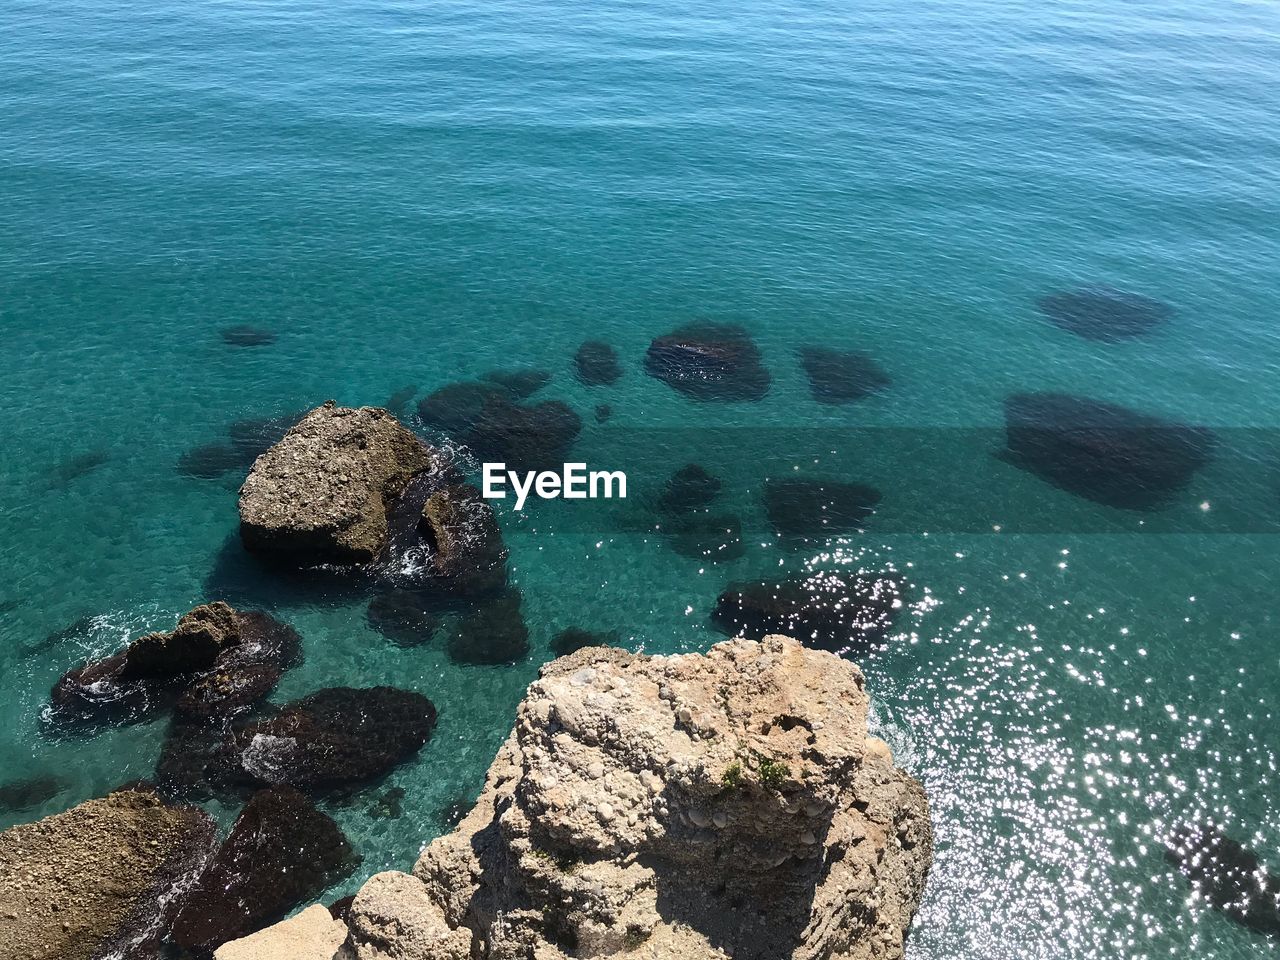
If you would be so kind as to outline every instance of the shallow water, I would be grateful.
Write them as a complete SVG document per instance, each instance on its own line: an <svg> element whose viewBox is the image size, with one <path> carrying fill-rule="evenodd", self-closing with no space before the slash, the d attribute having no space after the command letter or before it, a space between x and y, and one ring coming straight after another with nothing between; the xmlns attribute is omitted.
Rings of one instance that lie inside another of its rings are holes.
<svg viewBox="0 0 1280 960"><path fill-rule="evenodd" d="M864 657L880 729L933 797L939 851L910 947L913 958L1250 957L1277 947L1198 906L1161 858L1158 835L1178 815L1209 810L1280 870L1276 720L1280 659L1272 636L1280 464L1275 458L1280 242L1280 18L1268 3L946 2L848 4L494 3L33 3L0 5L0 389L7 412L0 475L0 780L55 773L67 788L38 808L0 813L0 827L58 810L153 770L164 721L71 741L50 739L40 714L59 673L217 595L265 603L302 632L307 660L276 692L280 703L322 686L389 683L422 691L440 707L440 726L421 756L334 813L365 857L360 876L409 863L444 826L440 808L475 791L554 632L572 625L617 632L635 650L701 650L719 638L706 617L727 581L840 562L908 573L911 603L888 650ZM600 468L626 461L637 495L692 461L724 478L723 504L743 521L745 555L720 563L677 556L634 496L624 505L541 504L503 518L534 653L517 667L457 667L442 644L401 650L366 627L363 599L299 591L236 566L235 474L209 481L179 474L177 458L240 419L288 412L326 400L380 404L409 384L429 389L516 363L555 373L541 397L567 400L585 419L578 455ZM1218 429L1217 457L1164 511L1141 515L1081 500L998 458L1004 397L1024 390L1063 390ZM761 402L696 403L642 373L648 341L695 318L743 324L758 343L773 384ZM863 533L829 544L778 542L759 502L766 476L831 475L877 487L884 497ZM1049 322L1036 302L1059 291L1100 285L1135 292L1173 307L1167 323L1124 342L1087 341ZM867 352L893 380L888 388L847 407L815 402L796 351L813 344ZM614 387L579 385L569 360L585 338L613 343L626 370ZM275 332L271 345L231 347L219 331L243 323ZM400 819L367 816L382 791L406 788ZM83 616L98 618L86 637L44 641Z"/></svg>

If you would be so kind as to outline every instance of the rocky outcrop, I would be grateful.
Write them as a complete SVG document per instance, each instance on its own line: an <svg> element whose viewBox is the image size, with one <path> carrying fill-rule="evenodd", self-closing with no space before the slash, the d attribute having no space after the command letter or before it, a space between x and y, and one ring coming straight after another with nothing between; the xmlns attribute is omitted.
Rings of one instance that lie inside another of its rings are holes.
<svg viewBox="0 0 1280 960"><path fill-rule="evenodd" d="M473 596L495 592L506 582L507 552L494 511L478 490L470 484L452 484L433 493L426 501L417 527L431 549L428 561L433 588L455 596Z"/></svg>
<svg viewBox="0 0 1280 960"><path fill-rule="evenodd" d="M185 887L200 868L212 845L215 825L207 815L195 809L168 806L150 792L126 789L82 804L66 812L0 833L0 960L82 960L113 955L139 959L154 956L176 899L171 892Z"/></svg>
<svg viewBox="0 0 1280 960"><path fill-rule="evenodd" d="M570 627L560 631L553 636L550 645L552 651L557 657L567 655L585 647L596 646L616 646L619 641L618 633L614 632L601 633L577 627Z"/></svg>
<svg viewBox="0 0 1280 960"><path fill-rule="evenodd" d="M239 494L240 534L246 549L300 565L365 563L376 558L388 539L388 512L413 477L443 463L441 456L406 429L387 411L375 407L342 408L331 401L307 414L284 438L257 459Z"/></svg>
<svg viewBox="0 0 1280 960"><path fill-rule="evenodd" d="M739 639L719 644L706 655L650 657L607 648L588 648L546 665L519 707L514 731L497 755L479 801L455 831L430 844L410 875L392 872L373 877L345 911L351 937L344 949L359 960L541 960L620 956L693 960L878 960L903 956L903 940L921 896L933 852L928 803L920 784L894 766L887 745L867 733L868 698L862 674L852 663L775 635L760 642Z"/></svg>
<svg viewBox="0 0 1280 960"><path fill-rule="evenodd" d="M159 709L175 706L180 715L201 720L229 717L244 711L271 692L284 672L300 658L300 638L292 628L259 611L240 612L220 601L196 607L180 619L174 631L149 633L132 641L123 651L71 670L60 679L51 692L52 718L61 723L86 724L144 719Z"/></svg>

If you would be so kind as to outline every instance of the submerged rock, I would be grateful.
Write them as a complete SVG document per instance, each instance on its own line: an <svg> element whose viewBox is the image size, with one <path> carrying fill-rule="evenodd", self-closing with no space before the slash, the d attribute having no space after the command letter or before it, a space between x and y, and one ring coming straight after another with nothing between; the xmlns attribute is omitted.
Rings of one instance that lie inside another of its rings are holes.
<svg viewBox="0 0 1280 960"><path fill-rule="evenodd" d="M599 404L594 409L594 413L595 421L602 424L607 422L611 419L613 411L611 405L607 404Z"/></svg>
<svg viewBox="0 0 1280 960"><path fill-rule="evenodd" d="M429 699L417 693L385 686L366 689L338 688L324 689L285 706L275 716L247 725L234 733L235 777L266 785L288 785L303 789L329 789L368 780L387 771L412 756L427 742L436 723L436 709Z"/></svg>
<svg viewBox="0 0 1280 960"><path fill-rule="evenodd" d="M328 886L348 875L358 862L347 840L335 822L295 789L280 787L259 791L248 801L225 840L187 895L171 927L171 941L181 948L206 956L219 946L282 918L288 911L321 894Z"/></svg>
<svg viewBox="0 0 1280 960"><path fill-rule="evenodd" d="M222 720L242 714L261 701L275 688L283 673L301 661L301 639L293 628L261 612L251 611L236 614L239 642L219 656L214 665L186 688L176 702L175 709L179 716L196 720Z"/></svg>
<svg viewBox="0 0 1280 960"><path fill-rule="evenodd" d="M1148 333L1166 322L1174 314L1172 308L1158 300L1104 286L1097 286L1055 293L1041 298L1037 305L1050 321L1059 327L1086 339L1108 342L1116 342Z"/></svg>
<svg viewBox="0 0 1280 960"><path fill-rule="evenodd" d="M513 368L509 369L491 371L483 376L483 380L497 385L506 391L513 400L523 400L537 392L550 383L553 377L549 371L532 368Z"/></svg>
<svg viewBox="0 0 1280 960"><path fill-rule="evenodd" d="M401 589L394 589L374 596L365 612L368 625L399 647L412 647L424 645L432 639L441 624L439 618L431 608L430 598L421 591Z"/></svg>
<svg viewBox="0 0 1280 960"><path fill-rule="evenodd" d="M238 778L234 775L239 768L239 759L229 725L194 721L175 716L170 725L158 759L155 774L155 782L162 795L172 800L201 801L217 797L232 804L244 790L243 776Z"/></svg>
<svg viewBox="0 0 1280 960"><path fill-rule="evenodd" d="M159 939L177 902L170 891L184 888L196 874L213 843L215 823L201 810L168 806L151 792L125 790L81 804L63 813L0 833L0 955L9 958L55 958L59 960L84 960L112 956L138 958L155 957Z"/></svg>
<svg viewBox="0 0 1280 960"><path fill-rule="evenodd" d="M1192 885L1208 904L1241 925L1260 933L1280 938L1280 875L1269 872L1254 853L1210 822L1181 823L1165 841L1165 856Z"/></svg>
<svg viewBox="0 0 1280 960"><path fill-rule="evenodd" d="M121 652L71 670L60 679L51 692L52 715L56 721L83 724L136 721L177 703L182 711L197 716L228 716L246 709L272 690L284 670L295 663L299 655L299 639L293 629L261 612L239 612L219 601L195 608L181 618L173 632L147 634L133 641Z"/></svg>
<svg viewBox="0 0 1280 960"><path fill-rule="evenodd" d="M365 810L365 815L371 819L399 819L403 814L403 804L406 794L405 788L400 787L391 787L379 794Z"/></svg>
<svg viewBox="0 0 1280 960"><path fill-rule="evenodd" d="M460 382L446 385L436 390L420 401L418 408L419 416L425 424L463 443L476 423L480 420L485 405L491 401L506 400L506 394L498 385L486 383Z"/></svg>
<svg viewBox="0 0 1280 960"><path fill-rule="evenodd" d="M31 642L24 647L23 652L24 657L34 657L70 645L84 647L90 642L101 623L97 615L84 615L63 628L49 632L42 639Z"/></svg>
<svg viewBox="0 0 1280 960"><path fill-rule="evenodd" d="M799 479L771 480L766 481L764 497L768 520L780 537L829 537L833 535L858 531L881 500L880 492L866 485L827 479Z"/></svg>
<svg viewBox="0 0 1280 960"><path fill-rule="evenodd" d="M657 502L657 506L661 511L672 514L681 514L705 508L711 504L718 495L722 485L721 481L698 464L688 464L674 472L667 480Z"/></svg>
<svg viewBox="0 0 1280 960"><path fill-rule="evenodd" d="M428 563L434 588L456 596L478 596L499 590L505 582L507 553L495 513L478 489L469 484L453 484L436 491L426 500L418 526L431 551Z"/></svg>
<svg viewBox="0 0 1280 960"><path fill-rule="evenodd" d="M754 342L744 328L735 325L707 324L692 324L653 340L646 354L645 367L647 373L692 398L711 401L759 400L767 394L771 379Z"/></svg>
<svg viewBox="0 0 1280 960"><path fill-rule="evenodd" d="M484 460L505 463L508 469L522 471L548 469L559 469L581 430L581 419L569 406L560 401L548 401L532 406L520 406L501 399L487 404L466 440Z"/></svg>
<svg viewBox="0 0 1280 960"><path fill-rule="evenodd" d="M48 479L50 488L61 488L94 471L110 460L110 451L105 449L97 449L66 458L59 463L50 471Z"/></svg>
<svg viewBox="0 0 1280 960"><path fill-rule="evenodd" d="M581 418L562 401L546 401L532 406L514 403L508 390L493 383L458 383L445 386L430 395L419 404L419 415L427 425L472 448L482 460L506 463L509 469L523 471L559 467L581 430Z"/></svg>
<svg viewBox="0 0 1280 960"><path fill-rule="evenodd" d="M579 381L589 386L614 384L622 375L622 368L617 354L611 345L602 341L594 340L584 342L575 353L574 359L575 373Z"/></svg>
<svg viewBox="0 0 1280 960"><path fill-rule="evenodd" d="M259 456L276 443L304 416L304 411L288 414L239 420L230 424L226 430L227 439L198 445L179 457L176 470L181 474L202 479L216 479L228 473L248 470Z"/></svg>
<svg viewBox="0 0 1280 960"><path fill-rule="evenodd" d="M812 394L816 401L826 404L843 404L863 399L888 387L893 381L870 355L861 352L809 346L800 349L801 364L809 380Z"/></svg>
<svg viewBox="0 0 1280 960"><path fill-rule="evenodd" d="M470 612L461 617L447 647L449 657L456 663L471 665L488 665L509 664L524 660L529 654L528 631L521 610L522 597L518 589L509 588L495 598L483 602Z"/></svg>
<svg viewBox="0 0 1280 960"><path fill-rule="evenodd" d="M409 405L420 390L416 384L406 386L394 392L388 399L384 405L385 409L398 419L403 419L408 409Z"/></svg>
<svg viewBox="0 0 1280 960"><path fill-rule="evenodd" d="M784 633L809 645L836 651L863 650L882 642L902 605L902 586L900 580L892 576L869 577L845 572L817 572L807 576L775 581L759 581L731 584L718 598L713 614L713 622L728 633L756 639L775 633Z"/></svg>
<svg viewBox="0 0 1280 960"><path fill-rule="evenodd" d="M366 563L376 557L388 541L388 512L413 477L438 465L440 456L379 407L341 408L331 401L307 414L282 440L258 458L240 491L240 534L246 549L299 565Z"/></svg>
<svg viewBox="0 0 1280 960"><path fill-rule="evenodd" d="M246 466L252 465L253 461L283 439L307 414L307 410L296 410L288 413L238 420L231 423L227 429L227 434L236 451L247 461Z"/></svg>
<svg viewBox="0 0 1280 960"><path fill-rule="evenodd" d="M550 646L552 651L557 657L564 656L586 647L597 646L608 647L617 645L619 641L618 634L614 632L597 632L575 627L570 627L557 633L552 639Z"/></svg>
<svg viewBox="0 0 1280 960"><path fill-rule="evenodd" d="M651 657L593 648L547 664L519 707L514 730L498 754L477 804L456 830L431 842L410 874L379 873L361 889L347 911L351 947L360 958L398 957L407 960L468 960L473 957L650 957L695 960L812 960L829 956L879 960L899 957L933 857L928 803L919 783L894 766L887 750L868 737L865 680L855 665L780 637L758 642L737 640L717 645L706 655Z"/></svg>
<svg viewBox="0 0 1280 960"><path fill-rule="evenodd" d="M18 780L13 780L0 784L0 813L20 813L41 806L68 789L69 783L56 775L44 774Z"/></svg>
<svg viewBox="0 0 1280 960"><path fill-rule="evenodd" d="M179 456L176 467L177 473L199 479L216 479L232 471L248 466L243 455L233 444L224 442L210 442L193 447Z"/></svg>
<svg viewBox="0 0 1280 960"><path fill-rule="evenodd" d="M220 334L223 341L230 346L243 347L265 346L274 343L277 335L271 331L245 324L229 326L221 330Z"/></svg>
<svg viewBox="0 0 1280 960"><path fill-rule="evenodd" d="M1012 463L1073 494L1116 508L1148 510L1165 505L1172 495L1186 488L1195 473L1209 461L1214 440L1211 430L1173 422L1116 405L1068 394L1035 393L1011 395L1005 402L1007 449L1003 456Z"/></svg>

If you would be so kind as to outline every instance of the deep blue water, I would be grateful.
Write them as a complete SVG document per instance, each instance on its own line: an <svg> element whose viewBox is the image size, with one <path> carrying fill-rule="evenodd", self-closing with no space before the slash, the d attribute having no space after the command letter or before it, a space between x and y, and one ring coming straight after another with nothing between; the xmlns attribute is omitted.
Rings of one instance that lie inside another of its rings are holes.
<svg viewBox="0 0 1280 960"><path fill-rule="evenodd" d="M365 857L361 875L408 864L441 827L440 805L476 789L554 632L571 624L616 631L636 650L701 650L720 637L705 621L716 594L732 579L839 562L905 571L915 586L893 643L862 661L877 699L877 726L933 797L939 851L910 949L913 959L1251 957L1277 947L1197 905L1159 854L1165 825L1197 810L1215 815L1280 870L1276 716L1280 674L1273 613L1280 525L1280 376L1280 8L1269 2L935 0L913 3L432 2L4 2L0 7L0 385L5 414L0 483L0 781L54 772L67 787L41 808L4 815L0 826L52 812L152 771L165 722L115 729L89 740L52 740L41 717L51 683L66 669L227 590L252 594L302 631L307 658L274 695L281 702L325 685L391 683L425 692L442 712L433 742L388 781L407 790L401 819L371 819L364 810L385 785L334 813ZM593 464L644 446L641 486L692 459L720 472L745 532L746 554L720 564L677 556L663 540L556 503L504 521L534 646L530 661L506 669L455 666L442 645L399 650L365 626L364 602L220 576L240 475L204 481L175 470L180 454L222 436L228 423L323 402L380 404L407 384L419 393L513 363L554 371L544 396L569 401L586 421L576 452ZM1007 394L1060 389L1219 429L1218 456L1166 510L1147 516L1086 502L992 456ZM642 372L649 339L695 318L742 324L758 342L774 383L760 402L695 403ZM826 544L780 544L766 527L758 496L765 476L831 474L875 485L885 497L862 535ZM1046 322L1039 297L1099 283L1157 298L1175 311L1156 331L1121 343L1088 341ZM813 343L867 351L893 377L891 388L848 407L815 404L794 351ZM609 340L627 367L617 386L587 388L573 379L569 358L585 338ZM227 347L218 331L245 322L277 333L268 347ZM100 618L87 642L43 645L42 638L85 615ZM64 466L86 452L102 462L83 472Z"/></svg>

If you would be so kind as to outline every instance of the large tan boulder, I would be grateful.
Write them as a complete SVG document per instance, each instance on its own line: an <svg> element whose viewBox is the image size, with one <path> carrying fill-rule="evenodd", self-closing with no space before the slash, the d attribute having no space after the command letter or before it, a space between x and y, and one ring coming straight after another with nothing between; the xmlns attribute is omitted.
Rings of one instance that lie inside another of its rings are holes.
<svg viewBox="0 0 1280 960"><path fill-rule="evenodd" d="M388 411L375 407L343 408L330 401L306 414L280 441L258 457L240 491L239 507L241 539L248 550L302 565L366 563L376 557L388 540L388 514L413 477L440 463L440 455L405 428Z"/></svg>
<svg viewBox="0 0 1280 960"><path fill-rule="evenodd" d="M126 790L84 803L63 813L0 833L0 960L84 960L102 956L147 957L154 950L174 904L172 890L186 888L213 844L214 821L195 808L169 806L149 792Z"/></svg>
<svg viewBox="0 0 1280 960"><path fill-rule="evenodd" d="M414 869L416 890L399 880L399 897L414 904L414 929L451 930L472 938L471 956L499 959L621 956L691 960L898 959L931 862L932 834L925 792L867 732L868 699L862 673L850 662L781 637L723 642L705 655L649 657L606 648L587 648L547 665L518 709L515 729L495 761L476 807L456 830L430 844ZM361 959L437 957L417 949L396 952L396 924L383 922L380 945ZM351 912L352 941L358 952L368 940L369 907L358 897Z"/></svg>

